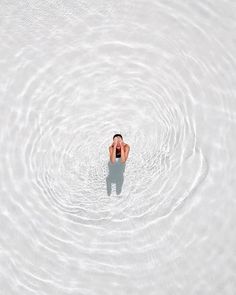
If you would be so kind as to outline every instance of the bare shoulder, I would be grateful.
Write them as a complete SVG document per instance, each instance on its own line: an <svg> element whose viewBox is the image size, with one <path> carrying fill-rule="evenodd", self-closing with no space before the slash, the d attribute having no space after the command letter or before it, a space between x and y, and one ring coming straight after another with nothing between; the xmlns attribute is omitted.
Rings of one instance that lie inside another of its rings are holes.
<svg viewBox="0 0 236 295"><path fill-rule="evenodd" d="M130 146L127 144L124 145L124 146L126 149L130 149Z"/></svg>

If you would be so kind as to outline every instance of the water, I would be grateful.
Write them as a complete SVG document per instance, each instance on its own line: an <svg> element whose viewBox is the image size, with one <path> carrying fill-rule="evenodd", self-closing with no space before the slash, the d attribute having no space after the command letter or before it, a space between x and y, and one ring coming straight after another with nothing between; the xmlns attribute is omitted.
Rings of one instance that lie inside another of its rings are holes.
<svg viewBox="0 0 236 295"><path fill-rule="evenodd" d="M21 294L131 295L204 294L236 295L235 181L236 159L235 125L236 121L236 86L235 1L166 1L162 0L138 1L4 1L0 1L0 64L0 158L1 233L0 238L0 287L2 295ZM110 172L108 148L115 133L121 133L130 150L129 158L124 166ZM116 189L116 172L124 177ZM110 192L106 179L110 179ZM113 181L107 176L113 174Z"/></svg>

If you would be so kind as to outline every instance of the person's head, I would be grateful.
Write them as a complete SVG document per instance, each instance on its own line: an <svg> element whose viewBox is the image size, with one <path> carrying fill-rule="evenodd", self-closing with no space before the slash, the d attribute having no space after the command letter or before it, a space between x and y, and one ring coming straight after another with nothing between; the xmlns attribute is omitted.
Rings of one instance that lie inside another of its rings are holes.
<svg viewBox="0 0 236 295"><path fill-rule="evenodd" d="M116 137L118 141L117 145L117 148L120 149L120 141L124 139L123 138L121 134L115 134L113 137L113 141Z"/></svg>

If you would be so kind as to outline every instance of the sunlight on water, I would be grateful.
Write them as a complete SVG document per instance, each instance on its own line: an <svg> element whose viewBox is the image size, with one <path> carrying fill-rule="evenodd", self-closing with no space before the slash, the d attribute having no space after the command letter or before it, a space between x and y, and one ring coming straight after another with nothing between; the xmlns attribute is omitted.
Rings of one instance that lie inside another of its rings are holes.
<svg viewBox="0 0 236 295"><path fill-rule="evenodd" d="M130 295L205 294L236 295L235 234L235 180L236 67L235 20L236 6L234 1L166 1L162 0L136 1L39 1L35 0L21 1L1 1L0 52L0 158L1 231L0 240L0 283L1 295L21 294ZM110 164L108 148L115 133L122 133L124 141L130 145L129 157L125 164Z"/></svg>

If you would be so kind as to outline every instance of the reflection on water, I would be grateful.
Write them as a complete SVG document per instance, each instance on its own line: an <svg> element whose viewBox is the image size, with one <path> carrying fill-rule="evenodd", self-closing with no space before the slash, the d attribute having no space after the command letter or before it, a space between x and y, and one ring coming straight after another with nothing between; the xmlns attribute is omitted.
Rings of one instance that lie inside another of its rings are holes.
<svg viewBox="0 0 236 295"><path fill-rule="evenodd" d="M122 190L122 186L124 181L124 175L125 167L126 163L122 163L120 162L120 158L116 158L116 162L114 163L113 164L110 160L108 163L109 174L106 179L107 188L107 192L108 196L110 196L112 191L112 183L116 184L115 185L116 190L116 194L118 195L120 194Z"/></svg>

